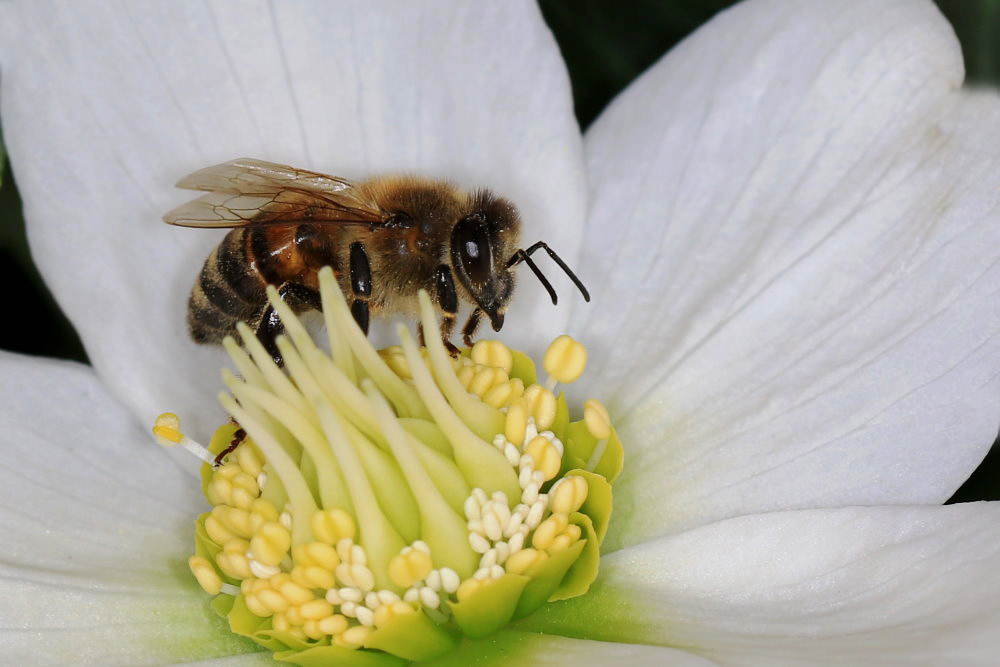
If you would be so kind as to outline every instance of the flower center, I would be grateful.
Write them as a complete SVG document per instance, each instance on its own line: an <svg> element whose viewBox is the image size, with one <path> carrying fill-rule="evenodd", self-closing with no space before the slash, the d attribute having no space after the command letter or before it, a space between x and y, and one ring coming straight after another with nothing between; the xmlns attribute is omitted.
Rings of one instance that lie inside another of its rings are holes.
<svg viewBox="0 0 1000 667"><path fill-rule="evenodd" d="M587 364L585 348L566 335L556 339L543 357L547 381L537 384L535 366L527 356L496 341L482 341L453 359L435 335L420 349L404 325L397 329L401 345L376 352L356 325L329 269L319 274L331 355L322 350L272 288L268 294L288 333L277 340L284 367L278 367L247 326L239 327L246 351L229 338L224 343L240 375L222 371L228 391L218 397L234 421L218 429L207 450L183 434L175 414L160 415L152 431L162 445L180 444L202 458L202 487L213 509L198 518L191 570L231 628L275 652L277 658L302 664L348 657L356 651L417 662L448 653L463 635L480 638L550 602L584 594L597 574L600 547L611 513L611 483L621 470L622 449L604 407L595 399L585 402L582 419L571 423L564 395L553 393L558 383L574 382ZM420 292L420 315L424 331L437 332L437 322L428 294Z"/></svg>

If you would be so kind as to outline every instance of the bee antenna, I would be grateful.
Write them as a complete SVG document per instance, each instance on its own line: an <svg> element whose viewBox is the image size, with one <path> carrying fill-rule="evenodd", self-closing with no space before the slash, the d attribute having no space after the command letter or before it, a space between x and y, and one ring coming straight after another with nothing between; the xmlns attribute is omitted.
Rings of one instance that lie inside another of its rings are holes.
<svg viewBox="0 0 1000 667"><path fill-rule="evenodd" d="M587 303L591 300L589 292L573 271L568 266L545 242L540 241L527 248L516 251L507 264L508 268L523 261L527 264L548 289L555 305L557 301L555 293L548 282L530 259L530 255L540 248L544 248L547 253L572 281L581 293Z"/></svg>
<svg viewBox="0 0 1000 667"><path fill-rule="evenodd" d="M548 292L552 301L553 305L557 305L558 299L556 292L550 283L530 257L529 252L523 249L518 249L508 261L506 266L509 268L523 261L531 270Z"/></svg>

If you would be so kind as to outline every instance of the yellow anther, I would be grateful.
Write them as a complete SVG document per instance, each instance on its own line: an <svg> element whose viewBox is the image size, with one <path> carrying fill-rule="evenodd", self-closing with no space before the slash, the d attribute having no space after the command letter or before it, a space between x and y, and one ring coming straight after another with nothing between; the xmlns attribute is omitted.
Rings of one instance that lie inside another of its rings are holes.
<svg viewBox="0 0 1000 667"><path fill-rule="evenodd" d="M279 513L269 501L258 498L251 503L249 510L250 516L249 515L250 534L256 533L264 523L278 521L279 517Z"/></svg>
<svg viewBox="0 0 1000 667"><path fill-rule="evenodd" d="M233 477L232 482L234 489L243 489L255 499L260 494L260 490L257 484L255 477L242 470Z"/></svg>
<svg viewBox="0 0 1000 667"><path fill-rule="evenodd" d="M528 406L526 402L522 400L517 400L509 406L506 416L504 432L505 438L514 445L520 447L523 443L528 422L527 421L529 415Z"/></svg>
<svg viewBox="0 0 1000 667"><path fill-rule="evenodd" d="M216 543L220 545L238 537L237 535L227 528L223 522L214 513L205 518L205 529L211 539Z"/></svg>
<svg viewBox="0 0 1000 667"><path fill-rule="evenodd" d="M260 529L253 537L250 542L250 550L253 554L254 559L265 565L277 566L285 556L291 544L291 536L289 530L279 522L269 522L262 525Z"/></svg>
<svg viewBox="0 0 1000 667"><path fill-rule="evenodd" d="M326 635L331 636L341 634L347 629L349 624L347 618L340 614L336 614L319 620L317 624L320 630Z"/></svg>
<svg viewBox="0 0 1000 667"><path fill-rule="evenodd" d="M230 480L234 479L240 473L244 472L236 462L228 461L213 472L213 479L218 479L218 478Z"/></svg>
<svg viewBox="0 0 1000 667"><path fill-rule="evenodd" d="M249 510L257 494L252 494L246 489L242 487L233 485L231 489L229 504L242 509Z"/></svg>
<svg viewBox="0 0 1000 667"><path fill-rule="evenodd" d="M301 615L298 608L291 605L284 613L289 623L293 627L300 627L304 624L305 620Z"/></svg>
<svg viewBox="0 0 1000 667"><path fill-rule="evenodd" d="M556 398L552 392L541 385L535 384L526 388L522 398L526 401L529 415L533 417L538 430L548 429L554 422L557 409Z"/></svg>
<svg viewBox="0 0 1000 667"><path fill-rule="evenodd" d="M561 467L561 456L555 445L543 436L539 435L532 439L524 448L524 453L530 455L534 462L533 468L542 472L546 481L554 478L558 473Z"/></svg>
<svg viewBox="0 0 1000 667"><path fill-rule="evenodd" d="M456 592L456 596L460 602L467 599L485 587L490 585L494 580L490 578L480 579L469 578L461 583Z"/></svg>
<svg viewBox="0 0 1000 667"><path fill-rule="evenodd" d="M565 530L554 539L547 551L554 553L570 546L579 540L582 534L580 527L574 524L569 524Z"/></svg>
<svg viewBox="0 0 1000 667"><path fill-rule="evenodd" d="M401 553L391 559L388 568L388 574L391 581L402 588L408 588L418 581L424 580L434 567L430 555L420 550L406 547Z"/></svg>
<svg viewBox="0 0 1000 667"><path fill-rule="evenodd" d="M261 605L267 609L272 613L283 613L288 609L290 605L287 599L278 592L270 588L257 591L256 596Z"/></svg>
<svg viewBox="0 0 1000 667"><path fill-rule="evenodd" d="M260 455L253 444L245 440L238 448L235 453L236 462L244 472L256 478L263 470L263 463Z"/></svg>
<svg viewBox="0 0 1000 667"><path fill-rule="evenodd" d="M302 576L303 579L309 587L327 589L334 587L336 583L334 575L332 571L319 566L311 565L309 566L304 566Z"/></svg>
<svg viewBox="0 0 1000 667"><path fill-rule="evenodd" d="M233 505L233 499L232 495L233 487L230 480L219 475L215 475L207 488L209 499L212 504L218 505L222 504Z"/></svg>
<svg viewBox="0 0 1000 667"><path fill-rule="evenodd" d="M396 600L389 604L380 605L375 611L374 616L374 626L380 627L388 622L392 619L403 615L416 613L411 605L400 600Z"/></svg>
<svg viewBox="0 0 1000 667"><path fill-rule="evenodd" d="M584 422L590 434L599 440L609 438L611 434L611 422L609 414L605 406L599 401L595 399L588 399L584 404Z"/></svg>
<svg viewBox="0 0 1000 667"><path fill-rule="evenodd" d="M277 631L286 632L291 628L290 624L286 617L283 613L275 613L272 618L272 628Z"/></svg>
<svg viewBox="0 0 1000 667"><path fill-rule="evenodd" d="M475 376L478 365L472 364L467 365L463 364L456 372L457 377L464 388L468 389L469 386Z"/></svg>
<svg viewBox="0 0 1000 667"><path fill-rule="evenodd" d="M531 548L527 548L519 551L511 555L507 560L504 565L507 572L515 574L522 574L535 565L548 557L548 553Z"/></svg>
<svg viewBox="0 0 1000 667"><path fill-rule="evenodd" d="M325 635L319 627L318 621L316 620L307 619L303 625L302 630L309 639L317 640L322 639Z"/></svg>
<svg viewBox="0 0 1000 667"><path fill-rule="evenodd" d="M493 387L507 382L509 378L506 372L502 369L485 366L478 366L467 388L469 392L481 397Z"/></svg>
<svg viewBox="0 0 1000 667"><path fill-rule="evenodd" d="M205 591L211 595L215 595L220 592L222 585L222 581L218 574L210 562L202 556L191 556L188 561L189 567L200 585Z"/></svg>
<svg viewBox="0 0 1000 667"><path fill-rule="evenodd" d="M375 628L359 625L351 627L339 634L333 636L333 642L337 645L347 648L354 649L358 649L362 647L370 634Z"/></svg>
<svg viewBox="0 0 1000 667"><path fill-rule="evenodd" d="M479 340L471 349L470 354L471 358L475 363L502 369L505 373L509 374L513 366L513 355L511 350L505 345L499 341L495 340Z"/></svg>
<svg viewBox="0 0 1000 667"><path fill-rule="evenodd" d="M320 620L333 614L333 606L324 599L314 599L299 606L299 612L302 617L307 620Z"/></svg>
<svg viewBox="0 0 1000 667"><path fill-rule="evenodd" d="M212 513L223 525L233 533L242 538L249 538L253 533L250 523L250 513L242 509L225 505L220 505L213 508Z"/></svg>
<svg viewBox="0 0 1000 667"><path fill-rule="evenodd" d="M316 598L311 590L296 583L291 579L282 583L277 589L292 605L302 605Z"/></svg>
<svg viewBox="0 0 1000 667"><path fill-rule="evenodd" d="M379 353L382 359L397 376L403 379L411 379L412 377L401 346L396 345L380 350Z"/></svg>
<svg viewBox="0 0 1000 667"><path fill-rule="evenodd" d="M562 383L572 383L580 377L585 369L587 358L586 348L568 335L561 335L550 344L543 357L543 366L547 373L556 381Z"/></svg>
<svg viewBox="0 0 1000 667"><path fill-rule="evenodd" d="M254 615L264 618L269 617L272 613L270 609L263 605L259 598L256 594L246 595L245 593L244 599L247 607Z"/></svg>
<svg viewBox="0 0 1000 667"><path fill-rule="evenodd" d="M549 493L549 500L551 512L568 515L579 510L587 498L588 488L586 481L581 476L573 475L564 478L555 484Z"/></svg>
<svg viewBox="0 0 1000 667"><path fill-rule="evenodd" d="M509 405L523 394L524 390L523 382L516 377L505 382L496 385L489 389L482 397L482 401L498 409Z"/></svg>
<svg viewBox="0 0 1000 667"><path fill-rule="evenodd" d="M245 554L249 546L249 542L243 539L233 538L225 542L222 550L216 556L216 563L225 574L237 579L246 579L252 576L249 562Z"/></svg>
<svg viewBox="0 0 1000 667"><path fill-rule="evenodd" d="M341 561L334 547L328 544L321 542L311 542L297 546L294 552L294 559L297 563L309 566L318 566L332 571Z"/></svg>
<svg viewBox="0 0 1000 667"><path fill-rule="evenodd" d="M535 530L532 539L532 544L536 549L543 550L548 550L551 546L556 537L564 532L568 525L568 518L562 514L553 514L542 522Z"/></svg>
<svg viewBox="0 0 1000 667"><path fill-rule="evenodd" d="M322 510L313 515L311 522L311 526L314 536L320 541L333 546L342 539L347 538L353 539L355 532L354 520L342 509L334 508L326 510Z"/></svg>
<svg viewBox="0 0 1000 667"><path fill-rule="evenodd" d="M153 434L160 445L168 447L180 443L184 437L180 430L180 419L175 413L164 413L158 416L152 429Z"/></svg>

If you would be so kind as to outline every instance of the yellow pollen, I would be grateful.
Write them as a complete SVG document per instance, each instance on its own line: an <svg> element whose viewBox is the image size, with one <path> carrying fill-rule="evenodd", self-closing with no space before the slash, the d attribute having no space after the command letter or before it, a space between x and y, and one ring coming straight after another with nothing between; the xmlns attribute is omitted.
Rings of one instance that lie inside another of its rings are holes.
<svg viewBox="0 0 1000 667"><path fill-rule="evenodd" d="M152 430L158 440L165 440L172 444L177 444L181 442L184 436L180 431L180 419L175 413L164 413L157 417L155 424Z"/></svg>
<svg viewBox="0 0 1000 667"><path fill-rule="evenodd" d="M519 551L509 557L505 563L505 567L508 572L515 574L522 574L537 564L545 560L548 556L548 554L533 548L527 548Z"/></svg>
<svg viewBox="0 0 1000 667"><path fill-rule="evenodd" d="M402 601L395 601L388 604L380 605L375 611L373 620L376 627L383 627L390 623L392 620L402 616L410 615L416 612L410 604Z"/></svg>
<svg viewBox="0 0 1000 667"><path fill-rule="evenodd" d="M557 536L561 535L568 527L568 518L563 514L552 514L549 518L545 519L537 528L534 533L532 540L532 544L536 549L550 551Z"/></svg>
<svg viewBox="0 0 1000 667"><path fill-rule="evenodd" d="M353 539L355 535L355 525L353 519L344 511L337 508L316 512L313 516L310 523L313 533L317 539L329 545L334 545L343 539Z"/></svg>
<svg viewBox="0 0 1000 667"><path fill-rule="evenodd" d="M543 436L539 435L532 439L524 448L524 453L532 457L534 464L533 466L535 470L539 470L543 473L545 481L551 480L558 474L561 464L561 454L554 444L549 440Z"/></svg>
<svg viewBox="0 0 1000 667"><path fill-rule="evenodd" d="M510 373L513 367L513 355L511 349L499 341L495 340L480 340L473 345L470 352L470 356L473 362L481 365L493 367L503 370L506 374Z"/></svg>
<svg viewBox="0 0 1000 667"><path fill-rule="evenodd" d="M524 391L524 382L518 378L512 378L504 382L492 387L485 393L481 397L483 402L499 409L510 405L519 398L520 398Z"/></svg>
<svg viewBox="0 0 1000 667"><path fill-rule="evenodd" d="M319 629L323 634L331 636L341 634L347 629L349 624L347 618L339 614L335 614L319 620L317 624Z"/></svg>
<svg viewBox="0 0 1000 667"><path fill-rule="evenodd" d="M543 366L547 373L556 381L562 383L572 383L580 377L585 369L587 358L586 348L580 343L567 335L561 335L550 344L543 357Z"/></svg>
<svg viewBox="0 0 1000 667"><path fill-rule="evenodd" d="M222 585L222 581L209 561L203 557L197 556L191 556L188 561L189 567L202 589L211 595L216 595L221 591Z"/></svg>
<svg viewBox="0 0 1000 667"><path fill-rule="evenodd" d="M510 405L506 416L505 425L505 438L515 446L520 447L523 443L528 423L528 417L530 416L528 403L525 401L516 401Z"/></svg>
<svg viewBox="0 0 1000 667"><path fill-rule="evenodd" d="M575 475L566 477L556 483L549 492L550 507L553 513L568 515L579 510L587 498L588 489L586 481L581 477Z"/></svg>
<svg viewBox="0 0 1000 667"><path fill-rule="evenodd" d="M468 636L485 637L547 602L581 595L594 580L611 509L611 482L621 469L622 451L605 408L596 400L587 401L580 415L551 389L558 383L576 381L586 366L586 349L567 335L553 341L540 364L549 375L547 382L536 383L536 364L524 354L494 340L483 340L454 358L434 334L420 348L405 325L396 329L402 344L376 352L358 328L330 270L320 271L320 293L330 341L321 349L273 288L267 289L271 305L286 329L275 341L281 362L277 364L248 326L240 324L243 348L230 338L224 344L236 367L222 372L227 391L218 396L231 419L214 436L210 452L182 433L178 416L164 412L152 428L158 441L189 448L210 465L202 467L202 487L213 508L197 520L197 555L188 560L191 571L206 593L238 596L212 607L226 612L232 629L296 662L295 653L309 651L299 662L330 664L345 661L344 649L364 649L358 661L388 657L415 664L439 660ZM419 306L422 331L435 333L439 326L432 300L421 292Z"/></svg>
<svg viewBox="0 0 1000 667"><path fill-rule="evenodd" d="M250 542L250 550L254 555L254 559L266 565L276 566L281 563L291 545L291 536L289 530L279 522L268 522L263 525L253 537Z"/></svg>
<svg viewBox="0 0 1000 667"><path fill-rule="evenodd" d="M593 436L599 440L608 438L611 434L611 422L609 414L605 406L599 401L595 399L588 399L584 405L584 418L587 429Z"/></svg>
<svg viewBox="0 0 1000 667"><path fill-rule="evenodd" d="M362 647L369 636L374 630L370 627L359 625L350 628L339 634L334 636L333 640L336 645L352 649L358 649Z"/></svg>
<svg viewBox="0 0 1000 667"><path fill-rule="evenodd" d="M536 384L527 388L522 397L527 407L528 414L534 418L536 426L539 430L548 429L554 422L557 409L557 401L551 390Z"/></svg>

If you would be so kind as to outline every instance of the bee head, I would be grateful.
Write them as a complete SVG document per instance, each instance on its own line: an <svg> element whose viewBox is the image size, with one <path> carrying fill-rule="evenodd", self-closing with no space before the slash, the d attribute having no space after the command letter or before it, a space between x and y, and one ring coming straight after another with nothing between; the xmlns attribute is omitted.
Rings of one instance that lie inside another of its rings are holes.
<svg viewBox="0 0 1000 667"><path fill-rule="evenodd" d="M482 189L471 197L471 210L455 224L451 234L451 264L458 282L468 293L471 299L489 319L494 330L499 331L503 325L504 315L514 288L513 274L507 266L507 259L513 249L517 247L520 227L520 220L515 207L508 201Z"/></svg>

